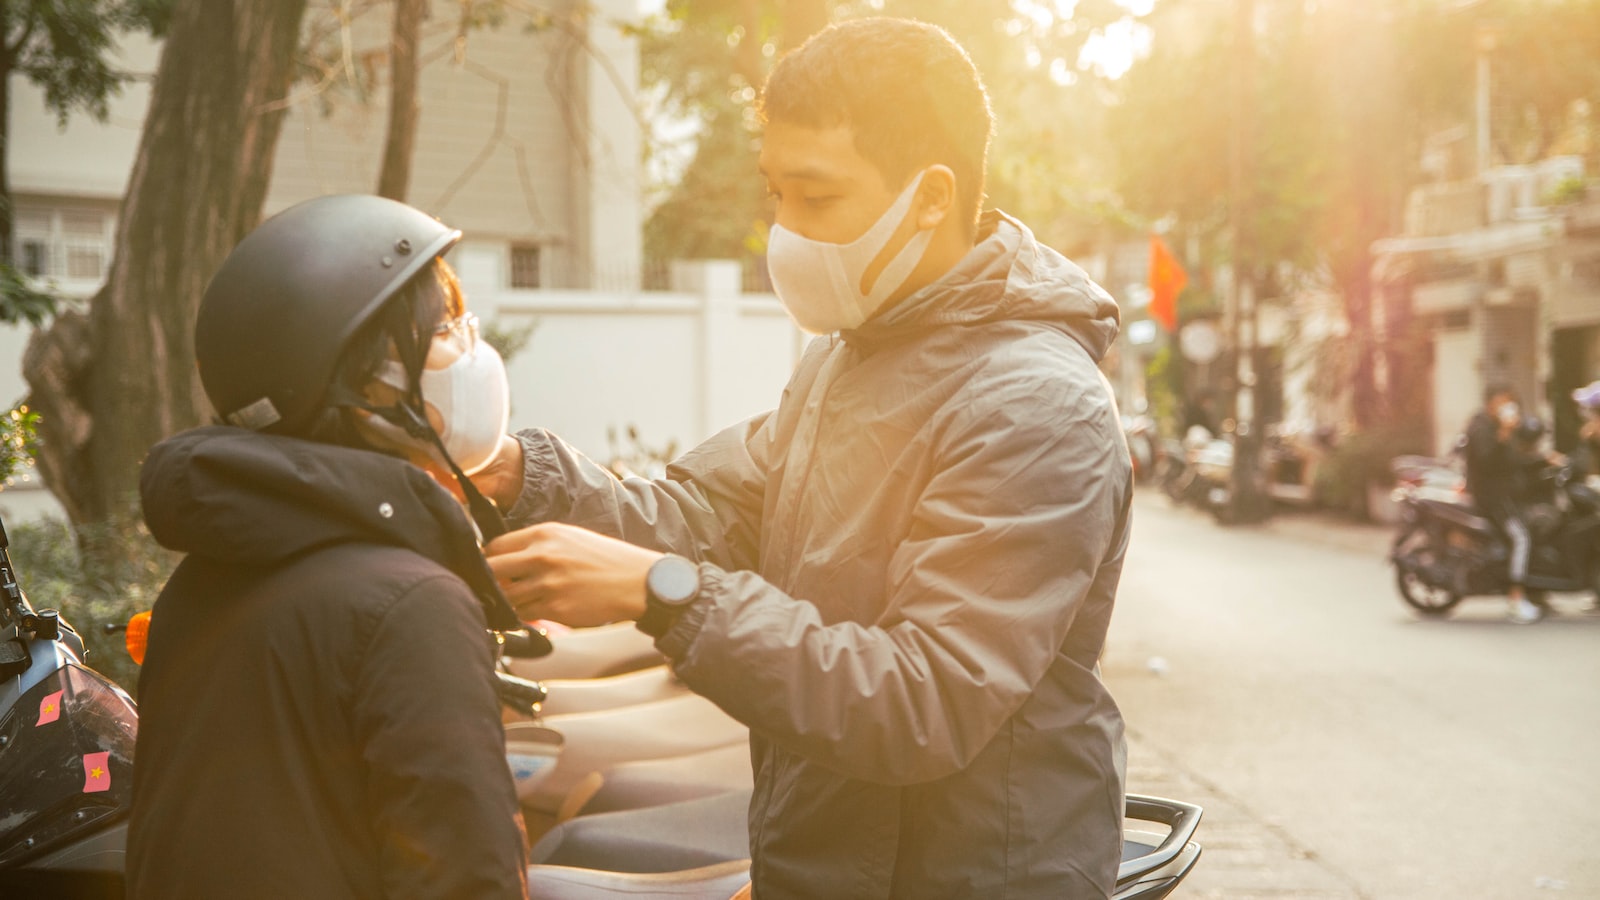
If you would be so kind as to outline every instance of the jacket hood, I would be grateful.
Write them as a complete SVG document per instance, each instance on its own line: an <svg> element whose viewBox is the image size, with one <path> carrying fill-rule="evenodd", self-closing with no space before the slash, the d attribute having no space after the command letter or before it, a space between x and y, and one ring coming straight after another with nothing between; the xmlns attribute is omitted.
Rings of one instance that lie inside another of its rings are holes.
<svg viewBox="0 0 1600 900"><path fill-rule="evenodd" d="M405 548L434 561L460 576L480 599L491 629L514 630L525 627L503 596L481 552L469 517L454 497L420 469L403 460L379 453L214 425L182 433L153 447L141 469L140 488L145 520L156 540L169 549L229 564L270 567L317 548L361 541Z"/></svg>
<svg viewBox="0 0 1600 900"><path fill-rule="evenodd" d="M984 213L976 245L950 272L853 330L841 333L846 342L872 345L936 327L976 325L999 320L1034 320L1071 335L1097 362L1103 359L1119 332L1119 310L1113 298L1078 266L1049 247L1040 244L1025 225L1001 211Z"/></svg>

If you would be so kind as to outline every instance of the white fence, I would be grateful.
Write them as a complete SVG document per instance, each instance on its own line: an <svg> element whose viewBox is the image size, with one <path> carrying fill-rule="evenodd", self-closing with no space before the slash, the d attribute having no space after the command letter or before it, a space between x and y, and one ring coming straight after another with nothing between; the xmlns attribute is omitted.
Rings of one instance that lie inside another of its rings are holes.
<svg viewBox="0 0 1600 900"><path fill-rule="evenodd" d="M741 270L737 262L711 261L673 264L673 292L608 293L505 290L465 283L470 307L483 319L510 330L532 324L530 341L509 360L513 428L547 426L586 453L603 461L611 455L611 434L622 436L632 426L645 446L658 450L672 443L680 452L724 427L775 405L807 337L793 325L774 296L740 294ZM8 405L27 393L21 363L27 329L0 328L0 402ZM60 511L35 480L21 479L0 491L0 516L19 521Z"/></svg>

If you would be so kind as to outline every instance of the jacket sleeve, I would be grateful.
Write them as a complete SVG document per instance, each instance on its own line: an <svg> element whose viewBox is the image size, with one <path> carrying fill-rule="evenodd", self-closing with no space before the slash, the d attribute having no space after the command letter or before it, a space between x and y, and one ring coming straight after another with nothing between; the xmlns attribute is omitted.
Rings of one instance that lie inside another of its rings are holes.
<svg viewBox="0 0 1600 900"><path fill-rule="evenodd" d="M771 741L848 776L876 782L906 784L934 780L965 768L1021 707L1061 653L1074 620L1089 602L1110 603L1110 586L1096 581L1107 561L1119 559L1126 542L1131 466L1109 396L1091 388L1071 398L1018 380L958 409L937 451L934 470L916 505L909 534L894 552L884 587L887 613L876 624L824 623L813 604L795 601L750 572L722 572L703 564L703 596L658 643L685 682Z"/></svg>
<svg viewBox="0 0 1600 900"><path fill-rule="evenodd" d="M1488 479L1505 477L1509 468L1505 445L1500 439L1496 424L1493 419L1485 415L1477 415L1470 421L1467 431L1466 458L1468 470L1475 478Z"/></svg>
<svg viewBox="0 0 1600 900"><path fill-rule="evenodd" d="M756 567L760 520L766 483L766 457L772 441L771 414L765 414L723 430L670 465L665 479L619 478L544 429L532 429L516 435L524 447L524 486L519 499L506 516L513 528L547 520L571 523L643 546L736 569Z"/></svg>
<svg viewBox="0 0 1600 900"><path fill-rule="evenodd" d="M507 760L498 703L491 681L493 669L483 615L466 586L444 575L420 583L392 604L377 627L360 664L353 717L368 773L366 789L371 827L380 844L380 864L387 898L526 898L525 837Z"/></svg>

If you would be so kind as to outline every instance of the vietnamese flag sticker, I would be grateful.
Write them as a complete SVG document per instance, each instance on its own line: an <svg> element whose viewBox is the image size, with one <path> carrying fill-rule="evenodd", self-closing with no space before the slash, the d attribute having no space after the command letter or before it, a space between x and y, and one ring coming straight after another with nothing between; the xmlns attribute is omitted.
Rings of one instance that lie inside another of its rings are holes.
<svg viewBox="0 0 1600 900"><path fill-rule="evenodd" d="M42 698L40 706L40 715L36 727L59 720L63 691L57 691Z"/></svg>
<svg viewBox="0 0 1600 900"><path fill-rule="evenodd" d="M83 761L85 772L85 782L84 793L101 792L110 790L109 751L83 755Z"/></svg>

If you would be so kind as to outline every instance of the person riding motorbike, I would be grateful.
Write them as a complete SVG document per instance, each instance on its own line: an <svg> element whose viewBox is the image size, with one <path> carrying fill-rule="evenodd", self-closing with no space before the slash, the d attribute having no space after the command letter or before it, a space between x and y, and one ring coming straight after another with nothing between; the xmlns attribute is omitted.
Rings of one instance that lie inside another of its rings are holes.
<svg viewBox="0 0 1600 900"><path fill-rule="evenodd" d="M1522 513L1522 505L1529 487L1529 469L1545 461L1529 444L1526 434L1518 435L1524 418L1514 392L1505 384L1491 384L1484 392L1484 407L1474 415L1467 426L1464 453L1467 487L1479 512L1497 525L1510 543L1509 576L1510 580L1508 618L1517 624L1531 624L1542 619L1543 610L1527 598L1524 584L1531 550L1531 537Z"/></svg>
<svg viewBox="0 0 1600 900"><path fill-rule="evenodd" d="M127 857L130 898L524 898L525 840L505 750L488 628L520 629L480 550L473 520L432 474L473 472L491 457L506 426L507 394L503 364L482 340L444 255L461 233L408 206L375 196L314 198L265 221L232 251L205 290L193 336L200 380L222 423L182 433L151 449L140 482L149 531L165 546L187 554L156 601L139 688L140 712Z"/></svg>

